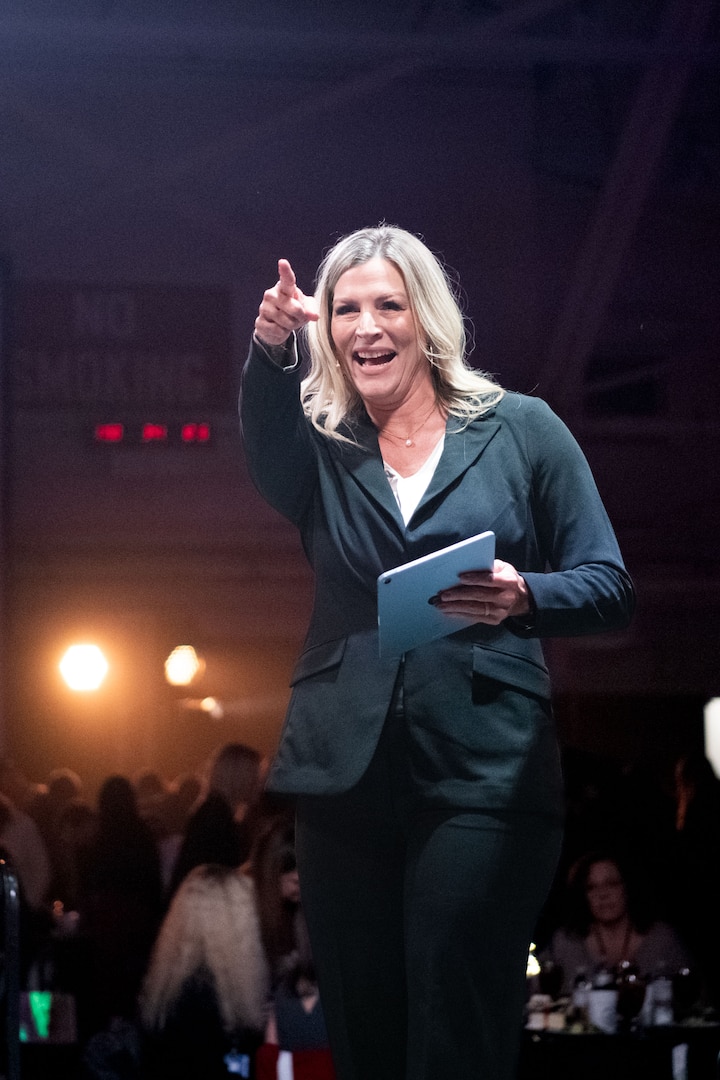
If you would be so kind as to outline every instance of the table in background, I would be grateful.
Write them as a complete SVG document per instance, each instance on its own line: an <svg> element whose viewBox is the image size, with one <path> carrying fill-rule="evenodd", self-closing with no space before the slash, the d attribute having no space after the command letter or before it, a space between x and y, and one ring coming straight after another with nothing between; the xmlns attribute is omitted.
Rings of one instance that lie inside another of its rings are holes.
<svg viewBox="0 0 720 1080"><path fill-rule="evenodd" d="M609 1035L597 1033L577 1034L559 1031L525 1031L522 1046L519 1080L673 1080L673 1047L687 1045L687 1080L720 1080L720 1024L703 1025L673 1025L625 1035Z"/></svg>

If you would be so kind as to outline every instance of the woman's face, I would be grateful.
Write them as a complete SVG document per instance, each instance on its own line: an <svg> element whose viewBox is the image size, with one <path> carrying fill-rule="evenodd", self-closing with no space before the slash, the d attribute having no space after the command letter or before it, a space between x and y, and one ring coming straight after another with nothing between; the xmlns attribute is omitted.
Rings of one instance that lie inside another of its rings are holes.
<svg viewBox="0 0 720 1080"><path fill-rule="evenodd" d="M587 901L592 918L599 923L611 923L627 915L627 900L625 886L620 872L616 864L608 859L592 864L588 874L586 888Z"/></svg>
<svg viewBox="0 0 720 1080"><path fill-rule="evenodd" d="M407 401L421 388L432 387L430 368L420 346L415 318L409 302L403 277L395 266L383 258L376 257L350 269L339 277L334 293L330 329L336 353L348 376L362 398L369 406L376 405L380 408L393 408Z"/></svg>

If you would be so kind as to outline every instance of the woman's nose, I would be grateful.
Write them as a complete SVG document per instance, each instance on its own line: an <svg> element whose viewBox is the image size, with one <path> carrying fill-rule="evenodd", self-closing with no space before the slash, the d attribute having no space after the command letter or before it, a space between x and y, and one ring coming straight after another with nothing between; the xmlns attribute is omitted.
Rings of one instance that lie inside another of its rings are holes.
<svg viewBox="0 0 720 1080"><path fill-rule="evenodd" d="M360 314L356 327L356 333L363 335L370 335L377 332L378 328L373 313L369 310L363 310Z"/></svg>

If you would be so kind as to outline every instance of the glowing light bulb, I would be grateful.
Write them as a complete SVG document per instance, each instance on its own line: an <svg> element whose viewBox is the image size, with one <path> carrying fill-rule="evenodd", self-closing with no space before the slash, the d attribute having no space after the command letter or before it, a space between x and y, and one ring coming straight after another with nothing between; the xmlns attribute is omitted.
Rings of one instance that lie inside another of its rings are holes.
<svg viewBox="0 0 720 1080"><path fill-rule="evenodd" d="M90 692L98 689L104 680L109 669L108 663L102 651L96 644L77 644L68 647L59 664L59 670L65 682L70 689L81 692Z"/></svg>
<svg viewBox="0 0 720 1080"><path fill-rule="evenodd" d="M201 673L204 668L204 664L192 645L180 645L173 649L165 662L165 675L169 684L177 686L188 686L197 675Z"/></svg>

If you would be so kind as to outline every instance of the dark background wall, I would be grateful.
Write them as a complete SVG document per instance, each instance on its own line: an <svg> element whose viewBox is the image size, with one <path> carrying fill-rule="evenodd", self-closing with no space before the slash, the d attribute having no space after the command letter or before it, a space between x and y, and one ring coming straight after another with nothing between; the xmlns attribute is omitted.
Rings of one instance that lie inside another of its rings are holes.
<svg viewBox="0 0 720 1080"><path fill-rule="evenodd" d="M627 633L549 644L562 737L567 744L628 761L652 759L666 773L677 754L700 738L702 703L718 692L718 492L720 145L718 10L712 0L567 0L254 4L184 0L150 5L130 0L5 0L0 17L3 108L0 112L0 250L10 266L4 313L4 531L3 749L37 777L53 765L70 764L93 780L111 769L156 764L171 774L193 765L216 743L238 737L273 752L312 587L294 533L251 491L234 416L238 373L262 290L275 281L277 256L289 257L307 290L324 250L343 232L385 219L421 234L460 278L474 332L474 361L515 389L544 396L568 422L589 456L640 592L639 616ZM82 700L63 689L55 666L65 644L78 636L100 640L111 657L111 673L100 695ZM163 658L180 641L192 641L208 661L193 701L212 694L225 704L219 720L183 703L162 679ZM169 425L171 445L141 445L135 434L144 420ZM94 443L95 423L122 420L127 428L121 446ZM208 445L181 445L176 432L189 420L211 424Z"/></svg>

